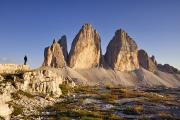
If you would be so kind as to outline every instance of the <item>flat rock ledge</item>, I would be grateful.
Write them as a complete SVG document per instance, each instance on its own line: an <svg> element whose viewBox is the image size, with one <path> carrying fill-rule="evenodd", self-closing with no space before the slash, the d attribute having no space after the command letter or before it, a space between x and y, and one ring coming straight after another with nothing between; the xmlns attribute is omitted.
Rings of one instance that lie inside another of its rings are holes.
<svg viewBox="0 0 180 120"><path fill-rule="evenodd" d="M13 74L24 71L29 71L30 69L31 68L27 65L23 65L11 64L0 64L0 74Z"/></svg>

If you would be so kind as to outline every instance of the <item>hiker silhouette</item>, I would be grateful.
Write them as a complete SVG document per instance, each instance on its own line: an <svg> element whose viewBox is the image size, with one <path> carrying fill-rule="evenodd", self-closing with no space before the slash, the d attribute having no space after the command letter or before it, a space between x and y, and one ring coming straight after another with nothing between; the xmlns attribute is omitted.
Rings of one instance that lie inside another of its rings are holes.
<svg viewBox="0 0 180 120"><path fill-rule="evenodd" d="M26 65L27 61L27 56L25 54L24 59L24 65Z"/></svg>

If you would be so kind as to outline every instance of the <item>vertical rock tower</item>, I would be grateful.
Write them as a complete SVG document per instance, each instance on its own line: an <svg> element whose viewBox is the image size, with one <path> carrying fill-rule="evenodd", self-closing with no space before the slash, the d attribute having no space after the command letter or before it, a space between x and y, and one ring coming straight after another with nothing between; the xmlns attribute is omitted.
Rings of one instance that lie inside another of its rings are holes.
<svg viewBox="0 0 180 120"><path fill-rule="evenodd" d="M145 50L139 50L138 53L138 58L140 67L141 66L147 70L153 72L155 72L156 68L157 68L157 64L154 56L153 56L150 58Z"/></svg>
<svg viewBox="0 0 180 120"><path fill-rule="evenodd" d="M63 35L59 40L58 42L60 46L62 49L62 50L64 57L65 61L69 60L68 59L68 55L67 46L67 39L65 35Z"/></svg>
<svg viewBox="0 0 180 120"><path fill-rule="evenodd" d="M72 43L71 49L69 55L69 65L71 68L78 69L87 69L92 68L98 66L99 66L101 58L101 41L99 35L93 27L89 24L84 24L86 25L83 25L79 32L74 39Z"/></svg>
<svg viewBox="0 0 180 120"><path fill-rule="evenodd" d="M49 47L45 48L44 53L44 59L43 66L47 66L57 68L62 68L66 66L66 63L64 57L63 52L61 48L59 43L55 42L55 40L54 40L52 45L50 46L52 47Z"/></svg>
<svg viewBox="0 0 180 120"><path fill-rule="evenodd" d="M110 67L115 70L122 71L131 71L135 70L139 68L138 57L137 58L138 53L138 49L137 45L134 40L130 37L128 35L126 32L120 29L115 32L115 35L108 45L105 55L105 60Z"/></svg>

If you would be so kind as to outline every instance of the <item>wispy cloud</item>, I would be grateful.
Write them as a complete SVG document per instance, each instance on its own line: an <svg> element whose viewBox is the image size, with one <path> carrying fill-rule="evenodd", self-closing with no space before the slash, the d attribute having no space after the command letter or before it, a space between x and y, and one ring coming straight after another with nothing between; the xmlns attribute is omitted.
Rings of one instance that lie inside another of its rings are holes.
<svg viewBox="0 0 180 120"><path fill-rule="evenodd" d="M13 60L6 57L0 57L0 64L10 63L14 63L14 61Z"/></svg>

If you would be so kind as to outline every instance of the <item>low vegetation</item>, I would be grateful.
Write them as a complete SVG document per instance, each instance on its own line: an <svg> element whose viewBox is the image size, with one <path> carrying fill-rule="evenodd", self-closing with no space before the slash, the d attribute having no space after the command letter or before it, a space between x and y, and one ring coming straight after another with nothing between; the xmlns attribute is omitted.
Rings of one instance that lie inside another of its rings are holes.
<svg viewBox="0 0 180 120"><path fill-rule="evenodd" d="M23 95L21 96L25 96L29 98L34 98L34 95L31 94L27 92L25 92L21 90L18 91L13 93L11 93L13 99L17 100L21 98L20 96Z"/></svg>
<svg viewBox="0 0 180 120"><path fill-rule="evenodd" d="M132 115L141 115L143 112L143 107L139 106L129 106L123 111L125 114Z"/></svg>
<svg viewBox="0 0 180 120"><path fill-rule="evenodd" d="M119 120L130 119L127 117L132 117L139 119L144 119L149 118L152 113L156 119L174 119L172 113L168 112L167 113L167 109L163 111L164 107L160 109L161 105L171 107L173 104L170 106L168 106L167 102L174 103L176 102L170 96L158 93L149 92L118 87L115 88L111 86L101 87L97 87L83 86L72 88L66 85L59 85L64 95L58 99L61 101L55 103L54 105L39 109L38 112L41 113L46 113L48 114L43 114L35 117L43 116L46 118L56 119L63 120L70 120L74 119L83 120ZM21 99L22 96L25 96L29 98L34 98L34 96L29 93L22 91L18 91L12 94L13 99ZM10 103L15 109L15 112L11 115L16 116L23 113L23 107L16 104ZM178 103L177 103L173 105L177 105L179 109ZM153 107L155 109L149 109Z"/></svg>
<svg viewBox="0 0 180 120"><path fill-rule="evenodd" d="M8 102L8 103L11 108L12 106L14 110L12 114L10 115L16 116L21 114L22 116L23 112L23 107L19 105L12 102Z"/></svg>

